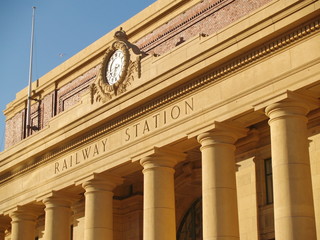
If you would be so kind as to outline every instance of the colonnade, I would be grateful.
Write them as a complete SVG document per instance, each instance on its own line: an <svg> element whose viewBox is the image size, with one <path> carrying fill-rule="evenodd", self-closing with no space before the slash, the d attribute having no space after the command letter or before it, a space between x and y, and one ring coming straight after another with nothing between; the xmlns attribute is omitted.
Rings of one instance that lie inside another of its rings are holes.
<svg viewBox="0 0 320 240"><path fill-rule="evenodd" d="M303 239L316 240L316 233L313 198L312 191L311 176L307 134L307 114L309 110L308 103L298 99L289 99L269 105L265 112L269 119L273 167L274 199L275 235L277 240L297 240ZM239 230L235 168L235 142L246 134L246 130L220 123L216 123L210 131L205 131L197 135L202 157L202 188L203 210L203 240L239 240ZM140 162L143 168L144 182L144 219L143 240L176 240L175 198L174 185L174 168L177 163L185 159L185 155L168 149L156 149L152 155L141 158ZM113 239L112 206L114 188L123 182L121 178L113 176L97 177L82 183L85 193L85 224L84 235L86 240ZM58 193L43 200L45 207L45 240L65 240L70 239L70 226L71 208L74 198ZM35 221L38 215L32 209L20 207L10 214L12 227L11 240L34 240ZM3 228L0 228L0 240L4 239Z"/></svg>

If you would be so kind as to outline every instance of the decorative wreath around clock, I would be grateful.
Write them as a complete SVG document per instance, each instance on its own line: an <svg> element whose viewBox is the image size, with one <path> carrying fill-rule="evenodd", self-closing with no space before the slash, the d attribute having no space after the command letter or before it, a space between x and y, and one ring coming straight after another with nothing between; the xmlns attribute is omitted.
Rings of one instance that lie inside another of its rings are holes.
<svg viewBox="0 0 320 240"><path fill-rule="evenodd" d="M100 72L100 77L108 90L109 91L116 91L123 82L126 77L130 58L129 51L125 43L120 41L118 41L113 43L111 47L106 51L102 62L102 68Z"/></svg>
<svg viewBox="0 0 320 240"><path fill-rule="evenodd" d="M128 41L126 33L120 27L120 31L117 31L114 36L115 40L111 46L107 48L105 52L102 60L101 67L97 76L93 83L90 87L91 93L91 103L102 101L104 103L116 96L125 92L134 80L136 78L140 78L141 70L141 58L147 55L140 51L138 47L132 44Z"/></svg>

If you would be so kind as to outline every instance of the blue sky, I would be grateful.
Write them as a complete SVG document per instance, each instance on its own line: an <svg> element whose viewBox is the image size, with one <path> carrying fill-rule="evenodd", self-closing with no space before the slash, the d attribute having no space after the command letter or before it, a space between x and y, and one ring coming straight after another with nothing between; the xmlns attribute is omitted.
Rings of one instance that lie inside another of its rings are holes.
<svg viewBox="0 0 320 240"><path fill-rule="evenodd" d="M8 103L15 99L15 94L24 88L28 86L29 66L29 57L31 33L32 7L36 7L35 41L34 50L33 73L33 82L75 54L124 22L157 0L43 0L0 0L0 73L1 79L0 96L0 151L2 151L4 146L5 126L5 118L2 112Z"/></svg>

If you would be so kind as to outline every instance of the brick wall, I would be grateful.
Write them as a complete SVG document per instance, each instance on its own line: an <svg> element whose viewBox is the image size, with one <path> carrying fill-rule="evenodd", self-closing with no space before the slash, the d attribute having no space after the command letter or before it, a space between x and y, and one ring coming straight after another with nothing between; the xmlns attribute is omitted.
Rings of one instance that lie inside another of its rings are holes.
<svg viewBox="0 0 320 240"><path fill-rule="evenodd" d="M42 129L47 126L51 118L57 114L66 110L78 103L81 99L82 94L88 91L90 83L94 80L98 70L100 69L100 65L79 76L75 79L62 87L42 97L38 96L36 97L37 101L32 103L31 110L31 127L32 125L31 134L32 134ZM15 115L14 117L6 121L5 149L17 143L22 140L25 136L25 115L26 110L23 110Z"/></svg>
<svg viewBox="0 0 320 240"><path fill-rule="evenodd" d="M97 74L97 73L101 66L99 64L97 67L93 68L84 74L80 76L66 85L60 88L57 92L57 101L58 99L57 113L59 113L68 109L73 106L80 101L81 96L84 92L88 91L90 83L93 81Z"/></svg>
<svg viewBox="0 0 320 240"><path fill-rule="evenodd" d="M197 35L202 34L209 35L218 31L256 9L271 1L272 0L204 0L188 10L169 21L151 33L145 36L136 42L136 45L143 51L150 54L157 54L161 55L172 49L180 44Z"/></svg>
<svg viewBox="0 0 320 240"><path fill-rule="evenodd" d="M14 117L6 121L5 141L5 148L7 148L17 143L23 139L24 138L24 134L25 114L25 110L23 110L15 115Z"/></svg>

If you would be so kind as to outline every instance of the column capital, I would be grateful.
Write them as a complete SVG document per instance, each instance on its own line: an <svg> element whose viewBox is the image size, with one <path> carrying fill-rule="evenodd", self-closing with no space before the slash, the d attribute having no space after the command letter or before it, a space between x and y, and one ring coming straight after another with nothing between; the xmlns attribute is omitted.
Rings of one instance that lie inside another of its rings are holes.
<svg viewBox="0 0 320 240"><path fill-rule="evenodd" d="M115 187L123 183L124 179L119 176L111 174L98 174L94 173L82 179L76 184L82 184L82 187L87 191L85 192L98 190L103 191L113 191Z"/></svg>
<svg viewBox="0 0 320 240"><path fill-rule="evenodd" d="M295 100L299 102L303 102L308 105L309 111L314 109L318 107L319 105L319 100L316 98L312 96L305 94L298 93L287 90L283 92L282 92L277 95L270 97L272 98L263 99L261 102L254 105L254 109L255 111L264 112L267 107L278 103L284 102L288 100Z"/></svg>
<svg viewBox="0 0 320 240"><path fill-rule="evenodd" d="M290 97L282 101L270 104L270 105L265 108L265 114L270 118L269 123L276 119L280 119L286 117L302 117L304 118L313 107L316 103L317 102L301 97L293 96L295 97ZM305 117L305 121L307 120Z"/></svg>
<svg viewBox="0 0 320 240"><path fill-rule="evenodd" d="M43 199L42 201L46 206L46 208L51 207L67 207L69 208L72 204L78 200L79 200L80 196L77 196L73 194L67 193L69 192L59 191L53 191L45 195L43 195Z"/></svg>
<svg viewBox="0 0 320 240"><path fill-rule="evenodd" d="M38 217L40 215L43 213L43 207L41 206L18 206L10 210L9 215L13 222L14 221L35 221Z"/></svg>
<svg viewBox="0 0 320 240"><path fill-rule="evenodd" d="M185 160L186 156L186 154L179 152L176 151L169 148L156 148L155 146L153 153L153 154L141 158L140 160L140 164L146 169L158 167L168 167L172 168L179 162Z"/></svg>
<svg viewBox="0 0 320 240"><path fill-rule="evenodd" d="M204 147L208 145L217 144L234 144L238 139L247 135L248 129L239 127L228 124L223 123L215 122L214 127L212 130L206 132L200 133L197 137L198 142Z"/></svg>
<svg viewBox="0 0 320 240"><path fill-rule="evenodd" d="M38 217L42 211L40 213L40 207L32 205L25 205L23 206L18 206L9 213L9 215L12 219L11 224L11 238L19 240L19 239L32 240L35 238L35 232L36 222L38 218ZM42 205L41 208L42 210Z"/></svg>

